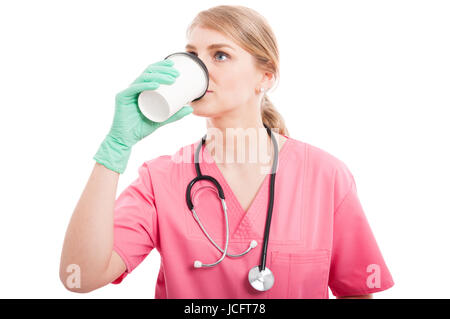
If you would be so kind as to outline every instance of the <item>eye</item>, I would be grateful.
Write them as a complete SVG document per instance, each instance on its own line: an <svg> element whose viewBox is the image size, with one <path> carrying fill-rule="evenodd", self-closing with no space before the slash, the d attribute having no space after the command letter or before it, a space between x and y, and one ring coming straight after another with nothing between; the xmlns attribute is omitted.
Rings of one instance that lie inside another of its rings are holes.
<svg viewBox="0 0 450 319"><path fill-rule="evenodd" d="M218 56L223 56L227 57L228 60L229 56L229 55L221 51L217 51L214 56L220 55ZM190 53L196 56L198 55L196 53L192 51L188 51L188 53ZM217 60L220 62L225 61L223 60Z"/></svg>
<svg viewBox="0 0 450 319"><path fill-rule="evenodd" d="M229 57L226 53L219 51L217 52L216 52L215 56L220 55L226 56L228 60ZM218 60L221 61L225 61L223 60Z"/></svg>

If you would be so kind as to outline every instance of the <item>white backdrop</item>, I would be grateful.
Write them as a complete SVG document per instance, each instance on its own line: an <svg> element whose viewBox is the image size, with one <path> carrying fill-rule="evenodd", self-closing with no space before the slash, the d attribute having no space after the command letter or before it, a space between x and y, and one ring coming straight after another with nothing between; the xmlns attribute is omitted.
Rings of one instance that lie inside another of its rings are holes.
<svg viewBox="0 0 450 319"><path fill-rule="evenodd" d="M184 50L186 28L199 11L221 4L238 4L251 7L266 17L276 34L281 54L281 79L277 89L268 95L285 119L292 137L323 149L342 160L353 173L362 205L395 283L393 288L374 294L374 298L448 298L450 258L447 245L450 241L449 222L450 168L449 126L450 104L450 5L448 1L282 1L217 1L22 1L0 2L0 68L1 140L0 274L0 298L153 298L160 260L156 249L119 285L109 285L88 294L78 294L66 291L59 279L59 261L66 228L95 163L92 158L112 123L115 94L125 88L151 63L161 60L170 53ZM172 154L182 146L197 141L206 131L205 118L189 117L161 128L134 147L126 172L120 177L117 195L137 177L137 169L144 161L166 154Z"/></svg>

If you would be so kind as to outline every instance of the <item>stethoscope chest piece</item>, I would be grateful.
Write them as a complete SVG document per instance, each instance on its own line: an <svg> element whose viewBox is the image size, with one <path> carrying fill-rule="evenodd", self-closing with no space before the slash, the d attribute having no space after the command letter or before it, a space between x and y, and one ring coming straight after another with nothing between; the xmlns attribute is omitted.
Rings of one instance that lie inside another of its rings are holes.
<svg viewBox="0 0 450 319"><path fill-rule="evenodd" d="M222 252L222 257L215 262L210 264L205 264L198 260L194 261L194 268L200 268L211 267L215 266L223 260L225 256L234 257L239 257L246 254L257 245L256 241L252 240L248 249L242 253L238 254L231 254L227 253L229 240L229 231L227 211L225 200L224 192L218 181L211 176L201 174L199 162L199 155L202 148L205 143L206 134L198 145L194 157L195 167L197 175L188 185L186 192L186 203L194 218L205 235L216 248ZM195 211L191 196L191 189L195 183L200 180L208 180L215 185L222 204L224 214L226 229L226 240L224 249L218 246L203 226ZM249 271L248 278L250 283L253 288L259 291L267 291L274 285L274 276L271 270L266 267L267 246L268 246L270 226L274 201L276 168L278 164L278 145L275 137L268 126L264 125L273 143L274 149L274 157L270 181L269 199L263 243L260 265L254 267Z"/></svg>
<svg viewBox="0 0 450 319"><path fill-rule="evenodd" d="M259 265L250 269L248 276L249 280L250 283L253 288L259 291L267 291L273 286L274 282L274 276L270 269L266 267L265 268L264 270L260 271L260 269Z"/></svg>

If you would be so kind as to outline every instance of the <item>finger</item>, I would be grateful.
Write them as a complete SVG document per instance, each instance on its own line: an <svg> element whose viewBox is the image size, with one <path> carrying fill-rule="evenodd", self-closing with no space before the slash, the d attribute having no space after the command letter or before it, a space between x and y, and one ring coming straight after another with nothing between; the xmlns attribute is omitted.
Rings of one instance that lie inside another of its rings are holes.
<svg viewBox="0 0 450 319"><path fill-rule="evenodd" d="M151 65L153 66L149 66L143 73L160 73L172 75L172 76L177 77L180 75L180 72L176 69L170 66L161 66Z"/></svg>
<svg viewBox="0 0 450 319"><path fill-rule="evenodd" d="M174 64L173 60L168 59L164 59L166 60L159 61L155 63L150 64L148 67L153 66L151 65L166 66L172 66Z"/></svg>
<svg viewBox="0 0 450 319"><path fill-rule="evenodd" d="M138 83L130 85L129 87L120 93L118 93L122 96L128 96L126 97L134 96L146 90L154 90L158 88L160 86L158 82L145 82L143 83Z"/></svg>
<svg viewBox="0 0 450 319"><path fill-rule="evenodd" d="M161 84L173 84L175 81L175 77L166 74L156 73L144 73L138 78L136 80L133 84L147 82L157 82Z"/></svg>
<svg viewBox="0 0 450 319"><path fill-rule="evenodd" d="M193 112L193 108L190 106L183 106L181 109L174 114L167 120L163 123L166 124L167 124L178 120L192 113Z"/></svg>

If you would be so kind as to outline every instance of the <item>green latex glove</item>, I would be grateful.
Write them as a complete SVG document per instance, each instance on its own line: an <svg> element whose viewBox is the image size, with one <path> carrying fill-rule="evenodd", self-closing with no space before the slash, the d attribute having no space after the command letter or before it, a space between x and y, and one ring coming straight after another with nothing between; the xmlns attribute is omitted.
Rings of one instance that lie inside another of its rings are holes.
<svg viewBox="0 0 450 319"><path fill-rule="evenodd" d="M145 117L138 108L138 97L141 92L145 90L155 90L162 84L172 85L175 81L175 78L179 76L179 72L173 67L174 61L167 59L150 65L128 88L118 93L115 99L115 112L113 122L109 132L103 141L94 157L97 162L114 171L120 173L125 171L131 152L132 147L139 141L152 133L158 128L164 125L178 120L189 114L194 110L189 106L183 106L179 111L163 122L154 122Z"/></svg>

